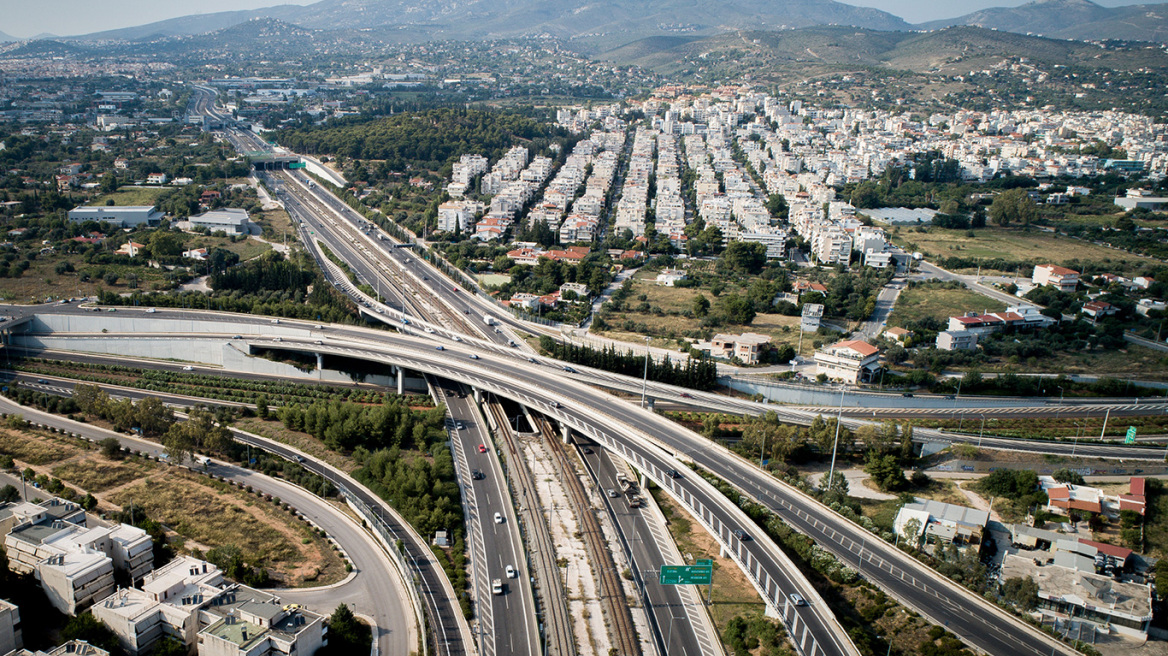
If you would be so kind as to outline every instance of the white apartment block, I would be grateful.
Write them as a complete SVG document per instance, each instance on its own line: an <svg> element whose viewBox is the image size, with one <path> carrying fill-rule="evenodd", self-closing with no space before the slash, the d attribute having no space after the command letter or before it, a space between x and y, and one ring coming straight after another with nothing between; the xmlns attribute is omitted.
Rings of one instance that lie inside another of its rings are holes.
<svg viewBox="0 0 1168 656"><path fill-rule="evenodd" d="M484 208L482 203L472 201L463 200L459 201L448 201L439 205L437 216L437 230L452 232L456 230L466 231L475 217L482 212Z"/></svg>
<svg viewBox="0 0 1168 656"><path fill-rule="evenodd" d="M131 588L119 590L94 605L91 612L114 632L123 648L132 656L147 652L162 636L167 635L187 645L195 644L200 627L199 620L200 609L206 602L220 594L224 586L224 579L218 568L212 564L183 555L147 576L141 589Z"/></svg>
<svg viewBox="0 0 1168 656"><path fill-rule="evenodd" d="M105 650L90 644L82 640L72 640L46 651L32 651L24 649L19 649L7 654L7 656L109 656L109 652Z"/></svg>
<svg viewBox="0 0 1168 656"><path fill-rule="evenodd" d="M312 654L327 643L327 627L323 616L301 609L295 605L285 605L274 595L237 585L225 590L201 609L200 623L211 622L198 632L198 656L295 656Z"/></svg>
<svg viewBox="0 0 1168 656"><path fill-rule="evenodd" d="M131 580L139 580L153 568L152 542L147 532L128 525L89 528L55 520L37 524L27 523L15 527L5 538L5 548L8 554L10 569L18 573L32 573L41 582L44 592L54 606L63 613L74 615L113 591L115 567L128 574Z"/></svg>
<svg viewBox="0 0 1168 656"><path fill-rule="evenodd" d="M5 654L23 647L22 633L19 608L13 604L0 598L0 653Z"/></svg>

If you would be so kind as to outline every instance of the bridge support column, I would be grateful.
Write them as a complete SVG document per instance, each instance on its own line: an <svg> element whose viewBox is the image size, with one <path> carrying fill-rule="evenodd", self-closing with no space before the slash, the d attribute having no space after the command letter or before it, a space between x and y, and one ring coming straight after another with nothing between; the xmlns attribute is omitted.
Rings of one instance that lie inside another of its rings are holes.
<svg viewBox="0 0 1168 656"><path fill-rule="evenodd" d="M572 431L570 427L562 424L561 427L561 436L563 444L569 444L571 439Z"/></svg>
<svg viewBox="0 0 1168 656"><path fill-rule="evenodd" d="M646 407L650 412L654 412L654 407L655 401L652 397L646 397Z"/></svg>
<svg viewBox="0 0 1168 656"><path fill-rule="evenodd" d="M642 490L647 489L648 484L649 482L645 473L641 473L639 480L639 485Z"/></svg>
<svg viewBox="0 0 1168 656"><path fill-rule="evenodd" d="M317 368L318 380L321 380L323 376L323 355L317 352L316 357L316 364Z"/></svg>
<svg viewBox="0 0 1168 656"><path fill-rule="evenodd" d="M401 397L404 393L404 370L400 367L395 367L396 379L397 394Z"/></svg>
<svg viewBox="0 0 1168 656"><path fill-rule="evenodd" d="M483 402L481 389L477 388L473 388L474 399L476 404L480 404Z"/></svg>

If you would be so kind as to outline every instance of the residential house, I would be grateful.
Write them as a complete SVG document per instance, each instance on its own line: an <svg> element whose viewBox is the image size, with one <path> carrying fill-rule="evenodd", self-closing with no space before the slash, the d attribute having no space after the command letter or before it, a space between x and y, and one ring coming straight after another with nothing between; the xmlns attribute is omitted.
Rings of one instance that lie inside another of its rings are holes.
<svg viewBox="0 0 1168 656"><path fill-rule="evenodd" d="M135 242L131 240L121 245L115 252L115 254L128 256L131 257L136 257L142 248L146 245Z"/></svg>
<svg viewBox="0 0 1168 656"><path fill-rule="evenodd" d="M716 334L710 343L710 352L712 356L730 359L736 358L744 364L758 364L763 351L768 347L771 337L766 335L751 333L744 333L740 335L724 334Z"/></svg>
<svg viewBox="0 0 1168 656"><path fill-rule="evenodd" d="M888 327L881 334L886 338L895 341L898 343L903 344L914 335L914 332L900 327Z"/></svg>
<svg viewBox="0 0 1168 656"><path fill-rule="evenodd" d="M817 374L825 374L827 378L853 384L871 381L880 369L878 348L861 340L843 340L815 352L814 356L817 366Z"/></svg>
<svg viewBox="0 0 1168 656"><path fill-rule="evenodd" d="M925 549L930 551L938 545L946 546L952 544L962 548L970 547L980 549L989 520L989 512L981 510L930 500L920 503L907 503L902 506L894 521L894 528L897 535L913 544L923 545Z"/></svg>
<svg viewBox="0 0 1168 656"><path fill-rule="evenodd" d="M946 351L969 350L975 349L977 345L978 333L964 330L958 331L943 331L938 333L935 344L937 349Z"/></svg>
<svg viewBox="0 0 1168 656"><path fill-rule="evenodd" d="M1032 282L1036 285L1051 285L1063 292L1074 292L1078 285L1079 279L1079 272L1063 267L1051 264L1035 266L1032 276Z"/></svg>
<svg viewBox="0 0 1168 656"><path fill-rule="evenodd" d="M168 175L164 173L150 173L147 177L146 183L153 185L161 185L166 183L169 179Z"/></svg>
<svg viewBox="0 0 1168 656"><path fill-rule="evenodd" d="M1082 305L1082 313L1090 317L1095 320L1118 313L1119 308L1109 303L1102 301L1091 301Z"/></svg>
<svg viewBox="0 0 1168 656"><path fill-rule="evenodd" d="M23 647L22 631L19 608L13 603L0 599L0 654L6 654Z"/></svg>
<svg viewBox="0 0 1168 656"><path fill-rule="evenodd" d="M663 269L656 277L656 285L663 286L673 287L677 282L685 280L687 276L685 271L680 269Z"/></svg>

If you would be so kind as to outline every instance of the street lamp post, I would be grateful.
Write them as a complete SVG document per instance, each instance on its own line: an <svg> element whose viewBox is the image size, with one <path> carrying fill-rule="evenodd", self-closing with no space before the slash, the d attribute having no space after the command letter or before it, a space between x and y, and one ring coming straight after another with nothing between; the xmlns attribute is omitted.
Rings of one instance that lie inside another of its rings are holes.
<svg viewBox="0 0 1168 656"><path fill-rule="evenodd" d="M982 420L981 423L981 427L979 432L979 436L978 447L980 449L984 432L985 422L986 418L984 414L980 414Z"/></svg>
<svg viewBox="0 0 1168 656"><path fill-rule="evenodd" d="M844 398L845 386L841 385L841 395L838 413L834 440L833 443L832 456L827 483L827 490L830 490L833 483L834 470L835 466L842 415L842 410Z"/></svg>
<svg viewBox="0 0 1168 656"><path fill-rule="evenodd" d="M641 408L645 407L647 387L647 374L649 358L649 347L651 339L650 337L645 337L646 344L646 348L644 364L643 383L641 402Z"/></svg>
<svg viewBox="0 0 1168 656"><path fill-rule="evenodd" d="M1060 390L1060 398L1058 407L1056 410L1056 420L1058 419L1061 413L1061 408L1062 408L1065 391L1063 387L1059 385L1058 389Z"/></svg>

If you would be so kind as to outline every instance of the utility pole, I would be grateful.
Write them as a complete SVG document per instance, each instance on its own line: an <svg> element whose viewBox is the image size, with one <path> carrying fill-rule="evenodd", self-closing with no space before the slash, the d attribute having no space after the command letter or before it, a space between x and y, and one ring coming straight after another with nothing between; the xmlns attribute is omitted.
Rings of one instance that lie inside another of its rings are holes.
<svg viewBox="0 0 1168 656"><path fill-rule="evenodd" d="M645 337L646 346L646 350L644 364L643 384L641 402L641 408L645 407L647 387L647 373L649 358L649 349L651 338L649 337Z"/></svg>
<svg viewBox="0 0 1168 656"><path fill-rule="evenodd" d="M1105 419L1100 435L1101 442L1104 438L1110 412L1110 408L1108 408L1105 415Z"/></svg>
<svg viewBox="0 0 1168 656"><path fill-rule="evenodd" d="M841 385L841 395L834 438L831 463L828 479L827 480L828 490L830 490L833 483L834 470L835 466L842 415L842 409L844 398L845 387Z"/></svg>

